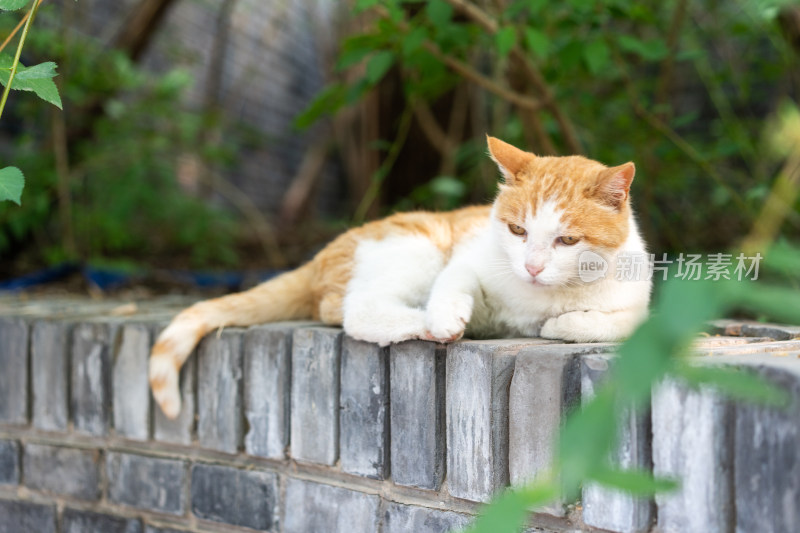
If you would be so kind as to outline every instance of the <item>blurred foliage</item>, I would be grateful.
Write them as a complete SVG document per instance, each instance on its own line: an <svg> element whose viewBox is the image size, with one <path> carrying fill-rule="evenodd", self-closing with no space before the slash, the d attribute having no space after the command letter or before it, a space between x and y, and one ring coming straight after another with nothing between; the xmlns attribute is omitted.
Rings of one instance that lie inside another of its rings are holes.
<svg viewBox="0 0 800 533"><path fill-rule="evenodd" d="M44 24L29 37L25 57L38 58L41 54L58 60L61 70L60 81L66 119L59 125L66 130L67 139L58 138L58 120L49 109L21 100L13 103L4 133L6 153L28 176L22 207L0 207L0 254L7 257L21 250L38 255L31 263L53 263L69 259L96 261L112 260L140 262L160 258L164 263L178 257L196 266L230 265L237 260L235 248L238 227L229 210L218 208L181 187L177 174L180 160L187 158L207 167L222 167L232 161L237 138L210 139L206 134L222 120L222 116L184 108L181 95L193 81L184 70L174 69L158 75L133 63L124 53L104 48L100 42L70 32L68 39L57 21L57 6L44 6L40 14ZM58 211L65 208L65 198L59 194L59 181L67 182L71 236L66 235L65 221ZM64 149L69 165L59 170L57 150ZM92 117L92 105L102 107ZM208 184L191 184L196 189Z"/></svg>
<svg viewBox="0 0 800 533"><path fill-rule="evenodd" d="M485 151L485 132L542 154L580 152L612 166L632 159L638 167L632 196L648 240L656 251L719 249L730 245L747 230L771 186L779 161L764 150L761 139L769 117L783 100L796 98L798 87L797 53L775 19L783 2L766 0L637 2L625 0L546 2L542 0L479 2L464 0L355 0L355 9L363 19L362 29L343 41L337 65L341 79L330 84L298 119L300 127L357 102L391 73L398 73L407 106L445 101L459 84L469 83L480 97L471 99L470 113L478 115L485 131L472 131L457 149L457 171L425 184L396 207L440 207L492 196L494 184L480 177ZM789 232L800 229L796 203L787 225Z"/></svg>
<svg viewBox="0 0 800 533"><path fill-rule="evenodd" d="M56 75L56 63L46 62L26 68L20 61L23 47L41 0L32 0L29 10L23 19L1 45L0 49L5 49L22 26L15 54L0 53L0 83L4 88L0 102L0 117L3 114L11 89L32 92L41 99L52 104L61 109L62 105L56 84L52 80ZM19 168L12 166L0 168L0 201L10 201L20 205L21 197L25 182L24 174ZM0 11L16 11L26 6L28 0L0 0Z"/></svg>

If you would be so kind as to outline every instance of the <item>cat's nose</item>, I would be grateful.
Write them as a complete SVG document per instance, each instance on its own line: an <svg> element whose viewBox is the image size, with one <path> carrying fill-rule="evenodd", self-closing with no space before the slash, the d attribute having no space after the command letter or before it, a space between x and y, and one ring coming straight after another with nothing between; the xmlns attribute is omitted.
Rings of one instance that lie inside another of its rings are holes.
<svg viewBox="0 0 800 533"><path fill-rule="evenodd" d="M542 266L526 264L526 269L531 276L535 277L539 274L544 270L544 266Z"/></svg>

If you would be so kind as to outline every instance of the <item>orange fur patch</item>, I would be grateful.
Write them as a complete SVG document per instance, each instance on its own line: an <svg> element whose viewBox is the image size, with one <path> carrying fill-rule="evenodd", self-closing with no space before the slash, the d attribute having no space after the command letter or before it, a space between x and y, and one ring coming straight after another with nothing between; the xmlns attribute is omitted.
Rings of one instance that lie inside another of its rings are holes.
<svg viewBox="0 0 800 533"><path fill-rule="evenodd" d="M513 184L502 186L497 199L497 215L503 222L522 225L528 210L535 215L538 206L547 201L553 201L564 214L563 222L570 228L566 234L583 238L596 246L612 249L618 249L627 238L629 229L629 216L630 210L626 188L619 208L611 207L607 198L610 193L608 187L622 187L621 180L610 182L618 173L609 174L607 166L581 156L561 157L535 157L526 164L520 173L516 174Z"/></svg>

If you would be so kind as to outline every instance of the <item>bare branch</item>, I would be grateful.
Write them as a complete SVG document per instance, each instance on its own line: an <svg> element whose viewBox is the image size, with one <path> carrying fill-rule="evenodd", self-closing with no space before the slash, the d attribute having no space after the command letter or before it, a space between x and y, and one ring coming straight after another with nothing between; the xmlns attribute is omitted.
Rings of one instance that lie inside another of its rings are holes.
<svg viewBox="0 0 800 533"><path fill-rule="evenodd" d="M537 110L543 106L542 101L519 94L504 87L482 74L467 64L443 53L435 44L429 42L424 44L428 51L452 70L465 77L500 97L521 107L532 110Z"/></svg>

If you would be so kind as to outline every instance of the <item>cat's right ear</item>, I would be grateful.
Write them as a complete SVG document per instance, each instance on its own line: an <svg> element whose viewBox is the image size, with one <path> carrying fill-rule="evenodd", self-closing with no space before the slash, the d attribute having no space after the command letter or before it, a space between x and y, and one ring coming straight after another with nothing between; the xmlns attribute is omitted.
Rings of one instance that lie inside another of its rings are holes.
<svg viewBox="0 0 800 533"><path fill-rule="evenodd" d="M518 175L530 161L536 157L534 154L521 150L496 138L487 135L487 139L488 147L491 158L495 161L504 177L506 184L514 185L519 183Z"/></svg>

